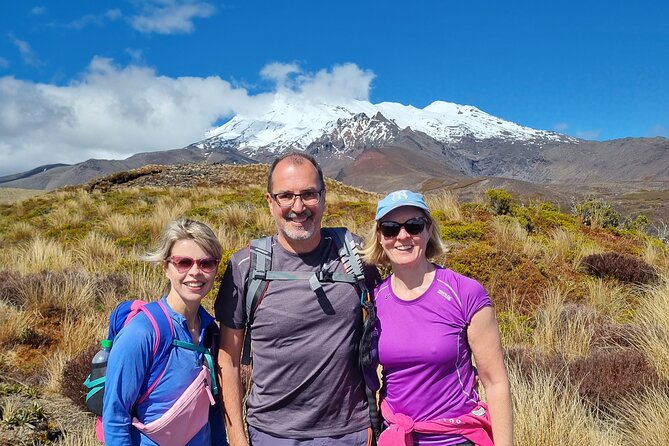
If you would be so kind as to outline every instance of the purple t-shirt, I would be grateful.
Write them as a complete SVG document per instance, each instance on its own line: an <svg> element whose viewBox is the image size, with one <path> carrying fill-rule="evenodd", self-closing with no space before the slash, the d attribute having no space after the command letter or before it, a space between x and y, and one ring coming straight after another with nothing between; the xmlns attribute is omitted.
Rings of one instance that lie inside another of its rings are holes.
<svg viewBox="0 0 669 446"><path fill-rule="evenodd" d="M475 388L476 371L471 360L471 352L467 337L467 329L474 314L484 306L491 306L491 302L484 288L477 281L438 266L432 283L423 295L411 301L403 301L392 292L390 276L374 290L378 316L379 344L379 360L383 368L384 398L394 412L406 414L416 421L424 421L466 414L474 408L479 398ZM455 435L429 435L414 433L415 445L450 445L464 441L463 437Z"/></svg>

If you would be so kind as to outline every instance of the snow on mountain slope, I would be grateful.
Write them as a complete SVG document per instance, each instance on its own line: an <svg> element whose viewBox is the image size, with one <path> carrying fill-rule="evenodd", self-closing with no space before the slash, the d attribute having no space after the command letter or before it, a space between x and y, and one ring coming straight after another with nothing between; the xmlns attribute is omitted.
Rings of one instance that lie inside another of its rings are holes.
<svg viewBox="0 0 669 446"><path fill-rule="evenodd" d="M402 129L409 127L413 130L423 132L441 142L449 143L457 142L466 137L480 140L495 138L525 141L535 139L545 141L576 141L571 138L556 133L532 129L492 116L472 106L466 106L440 101L436 101L422 109L397 103L386 102L375 104L365 101L353 100L340 104L329 104L305 101L292 97L277 95L269 110L256 116L235 116L230 121L206 134L208 139L234 142L238 150L251 154L261 150L273 153L282 152L288 148L304 150L314 141L334 131L339 120L350 120L362 112L370 119L379 113ZM358 130L363 130L373 120L353 120L359 122ZM394 135L390 129L387 135L378 134L373 138L379 141ZM380 132L377 125L375 131Z"/></svg>

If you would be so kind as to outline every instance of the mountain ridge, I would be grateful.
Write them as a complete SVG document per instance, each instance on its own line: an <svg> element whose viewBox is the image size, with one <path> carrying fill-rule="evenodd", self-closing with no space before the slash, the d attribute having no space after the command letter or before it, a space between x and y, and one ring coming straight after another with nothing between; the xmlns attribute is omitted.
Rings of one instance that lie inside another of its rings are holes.
<svg viewBox="0 0 669 446"><path fill-rule="evenodd" d="M635 183L635 190L655 190L669 180L669 140L662 138L628 138L603 142L581 140L549 131L531 129L490 115L475 107L436 101L422 109L396 103L371 104L365 101L350 101L343 103L302 102L279 97L264 110L233 117L230 121L208 133L206 138L179 149L136 154L124 160L89 160L70 166L59 166L41 171L37 167L29 173L0 177L0 187L51 189L73 184L81 184L98 177L151 164L175 165L198 162L218 162L234 164L268 163L286 150L298 150L311 154L318 160L327 176L370 191L385 192L397 187L420 188L424 184L447 184L477 177L494 177L546 185L567 185L577 183L583 187L590 183Z"/></svg>

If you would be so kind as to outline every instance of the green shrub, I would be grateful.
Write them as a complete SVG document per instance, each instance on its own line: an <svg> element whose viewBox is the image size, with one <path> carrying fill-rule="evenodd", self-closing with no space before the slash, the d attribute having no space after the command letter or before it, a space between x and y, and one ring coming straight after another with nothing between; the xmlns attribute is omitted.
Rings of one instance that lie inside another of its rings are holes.
<svg viewBox="0 0 669 446"><path fill-rule="evenodd" d="M441 229L442 238L446 240L479 240L483 239L485 232L485 227L484 222L476 221L472 223L460 223L444 224Z"/></svg>
<svg viewBox="0 0 669 446"><path fill-rule="evenodd" d="M212 212L211 208L204 206L200 206L198 207L192 208L192 209L188 211L186 215L190 218L209 218L212 216Z"/></svg>
<svg viewBox="0 0 669 446"><path fill-rule="evenodd" d="M512 214L512 197L506 190L502 189L490 189L486 191L486 195L493 213L496 215L507 215Z"/></svg>
<svg viewBox="0 0 669 446"><path fill-rule="evenodd" d="M498 253L488 243L476 242L457 251L451 254L448 259L448 267L459 273L475 279L484 282L492 275L498 263Z"/></svg>
<svg viewBox="0 0 669 446"><path fill-rule="evenodd" d="M530 233L536 232L539 233L546 233L552 229L559 228L572 231L576 229L578 221L574 216L563 213L559 209L555 204L547 202L542 202L537 206L516 208L514 212L520 224Z"/></svg>
<svg viewBox="0 0 669 446"><path fill-rule="evenodd" d="M600 198L597 198L591 195L588 195L580 199L572 198L571 210L573 215L579 218L582 223L588 226L607 228L617 228L621 221L621 215L613 209L611 204Z"/></svg>
<svg viewBox="0 0 669 446"><path fill-rule="evenodd" d="M621 229L626 230L641 232L645 232L646 228L651 224L650 220L644 214L639 214L633 219L630 217L625 217L622 221L619 226Z"/></svg>

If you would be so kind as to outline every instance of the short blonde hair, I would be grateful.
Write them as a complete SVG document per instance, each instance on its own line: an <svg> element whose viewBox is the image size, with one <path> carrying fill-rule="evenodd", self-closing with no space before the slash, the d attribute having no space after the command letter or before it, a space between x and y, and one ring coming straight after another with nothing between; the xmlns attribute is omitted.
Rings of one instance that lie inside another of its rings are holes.
<svg viewBox="0 0 669 446"><path fill-rule="evenodd" d="M385 267L390 265L389 258L380 244L381 238L378 228L378 222L376 222L366 235L365 239L364 246L360 253L364 261L367 263ZM441 232L438 223L430 213L420 209L420 210L428 220L428 224L430 235L426 248L426 258L431 259L438 256L444 252L443 243L440 236Z"/></svg>
<svg viewBox="0 0 669 446"><path fill-rule="evenodd" d="M172 248L177 241L185 239L192 239L205 251L213 257L220 260L222 253L222 247L215 234L209 226L201 222L185 218L181 218L170 222L162 233L159 240L159 245L156 250L151 251L140 257L141 260L162 264L170 257Z"/></svg>

